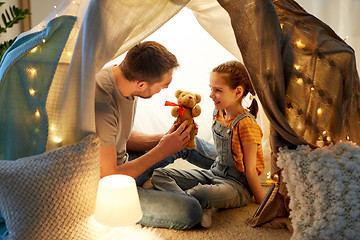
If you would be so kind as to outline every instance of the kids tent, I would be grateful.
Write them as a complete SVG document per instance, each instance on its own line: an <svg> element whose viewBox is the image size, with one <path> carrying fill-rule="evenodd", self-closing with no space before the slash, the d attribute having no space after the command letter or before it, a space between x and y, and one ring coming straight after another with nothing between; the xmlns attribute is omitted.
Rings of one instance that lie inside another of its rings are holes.
<svg viewBox="0 0 360 240"><path fill-rule="evenodd" d="M199 23L225 48L246 65L266 117L270 123L269 137L271 144L271 174L281 176L272 197L260 215L253 219L253 225L259 225L283 218L284 222L274 224L288 226L288 195L277 164L277 156L280 147L294 148L303 144L315 149L333 142L350 141L359 144L360 130L359 82L353 49L349 46L328 26L304 10L295 1L287 0L274 1L266 0L220 0L216 1L178 0L117 1L113 0L91 1L67 1L63 2L51 15L33 29L20 35L2 59L0 69L0 159L9 160L27 159L38 155L63 151L67 154L84 150L83 156L94 156L97 152L88 147L98 148L96 141L90 136L95 133L94 106L95 75L105 63L119 56L154 32L186 6L193 11ZM82 223L94 205L96 177L77 185L88 188L86 205L72 226L79 230L88 228ZM18 216L17 221L7 222L9 229L16 229L18 222L23 222L22 216ZM1 209L7 209L9 205L5 200L0 201ZM96 162L90 162L91 169L96 169ZM9 168L18 161L6 162ZM65 149L64 146L75 146L75 149ZM79 178L84 178L84 171L80 171ZM4 180L10 176L2 173ZM48 166L50 162L37 167ZM7 194L0 192L5 199ZM13 181L19 181L18 175ZM21 212L18 206L14 208Z"/></svg>

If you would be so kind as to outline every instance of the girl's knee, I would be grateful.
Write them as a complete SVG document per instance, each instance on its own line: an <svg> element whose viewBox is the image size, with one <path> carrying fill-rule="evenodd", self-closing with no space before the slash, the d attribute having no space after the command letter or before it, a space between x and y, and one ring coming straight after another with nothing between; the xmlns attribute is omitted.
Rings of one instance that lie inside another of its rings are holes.
<svg viewBox="0 0 360 240"><path fill-rule="evenodd" d="M199 183L198 185L192 188L187 190L186 193L192 196L197 199L197 200L203 208L207 208L209 204L208 201L210 198L209 192L208 189L208 185L203 185Z"/></svg>
<svg viewBox="0 0 360 240"><path fill-rule="evenodd" d="M155 178L153 177L158 178L169 178L167 177L171 176L171 172L170 170L172 169L166 168L156 168L158 169L154 169L152 177Z"/></svg>

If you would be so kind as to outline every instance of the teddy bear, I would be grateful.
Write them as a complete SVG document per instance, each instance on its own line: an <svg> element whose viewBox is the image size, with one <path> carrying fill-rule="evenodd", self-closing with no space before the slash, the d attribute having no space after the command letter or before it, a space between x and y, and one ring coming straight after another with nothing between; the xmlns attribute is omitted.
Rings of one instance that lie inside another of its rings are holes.
<svg viewBox="0 0 360 240"><path fill-rule="evenodd" d="M197 105L201 100L201 95L197 94L187 91L178 90L175 92L175 96L177 99L177 104L171 104L171 102L166 101L165 106L174 106L171 112L172 116L177 118L176 122L178 126L186 120L188 121L187 126L194 124L193 118L198 117L201 113L201 109L199 105ZM190 133L190 140L186 148L191 149L195 148L196 145L195 140L195 128L194 125Z"/></svg>

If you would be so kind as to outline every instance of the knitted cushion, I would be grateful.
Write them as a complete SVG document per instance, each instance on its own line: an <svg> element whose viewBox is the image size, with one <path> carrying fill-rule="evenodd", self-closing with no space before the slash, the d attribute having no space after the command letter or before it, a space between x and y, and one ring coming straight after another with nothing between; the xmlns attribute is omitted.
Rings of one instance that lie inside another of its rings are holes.
<svg viewBox="0 0 360 240"><path fill-rule="evenodd" d="M312 150L307 146L300 146L295 150L290 150L284 149L280 151L277 165L283 169L282 174L287 185L288 193L290 197L290 216L294 229L292 239L359 239L360 233L360 147L348 143L339 143L318 149Z"/></svg>
<svg viewBox="0 0 360 240"><path fill-rule="evenodd" d="M89 135L80 142L38 155L19 159L14 161L0 160L0 208L6 223L9 233L6 239L19 239L24 240L31 239L43 240L65 239L83 240L94 239L93 230L88 223L89 218L94 212L98 182L100 178L99 165L99 139L94 135Z"/></svg>

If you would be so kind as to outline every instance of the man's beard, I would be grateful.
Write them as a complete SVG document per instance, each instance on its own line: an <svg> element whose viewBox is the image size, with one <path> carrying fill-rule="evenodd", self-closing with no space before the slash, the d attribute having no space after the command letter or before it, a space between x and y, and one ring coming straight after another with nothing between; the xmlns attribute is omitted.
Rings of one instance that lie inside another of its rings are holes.
<svg viewBox="0 0 360 240"><path fill-rule="evenodd" d="M144 99L149 99L154 95L150 93L149 88L148 88L146 89L145 90L140 92L140 91L135 92L133 95L133 96L137 96Z"/></svg>

